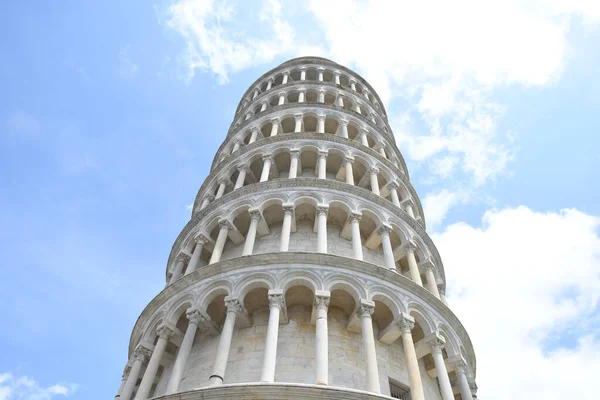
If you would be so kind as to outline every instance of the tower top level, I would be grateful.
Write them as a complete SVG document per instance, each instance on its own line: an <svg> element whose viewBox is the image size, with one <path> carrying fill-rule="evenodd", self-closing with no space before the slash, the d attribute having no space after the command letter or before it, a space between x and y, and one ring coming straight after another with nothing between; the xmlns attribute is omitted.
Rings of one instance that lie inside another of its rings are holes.
<svg viewBox="0 0 600 400"><path fill-rule="evenodd" d="M176 239L166 265L166 287L148 304L136 323L130 339L129 356L117 396L120 400L179 399L183 391L186 399L229 398L294 399L313 398L445 400L476 398L474 350L466 330L445 302L446 279L442 261L426 229L421 202L410 181L406 164L397 146L384 107L374 88L356 72L320 57L299 57L288 61L260 76L242 96L230 127L195 198L191 218Z"/></svg>

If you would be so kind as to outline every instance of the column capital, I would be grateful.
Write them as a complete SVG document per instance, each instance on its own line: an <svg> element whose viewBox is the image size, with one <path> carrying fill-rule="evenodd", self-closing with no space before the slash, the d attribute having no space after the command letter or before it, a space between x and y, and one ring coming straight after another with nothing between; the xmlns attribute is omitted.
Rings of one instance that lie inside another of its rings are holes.
<svg viewBox="0 0 600 400"><path fill-rule="evenodd" d="M365 317L371 318L371 316L373 313L375 309L375 304L373 301L365 300L361 299L360 304L357 309L356 312L358 316L362 318Z"/></svg>
<svg viewBox="0 0 600 400"><path fill-rule="evenodd" d="M294 158L295 157L299 157L300 153L300 150L298 149L293 149L291 150L290 151L290 157Z"/></svg>
<svg viewBox="0 0 600 400"><path fill-rule="evenodd" d="M349 124L349 120L343 118L343 119L340 120L340 124L343 126L347 126Z"/></svg>
<svg viewBox="0 0 600 400"><path fill-rule="evenodd" d="M233 313L237 314L243 310L243 307L240 302L239 299L235 298L230 298L232 299L226 299L224 300L226 309L227 309L227 313Z"/></svg>
<svg viewBox="0 0 600 400"><path fill-rule="evenodd" d="M318 120L324 120L326 119L326 115L322 114L318 114L317 117Z"/></svg>
<svg viewBox="0 0 600 400"><path fill-rule="evenodd" d="M385 234L389 235L393 230L393 228L389 225L385 224L381 224L377 231L379 234L381 236Z"/></svg>
<svg viewBox="0 0 600 400"><path fill-rule="evenodd" d="M134 351L134 360L139 360L143 362L149 359L152 353L152 351L146 347L142 345L139 345Z"/></svg>
<svg viewBox="0 0 600 400"><path fill-rule="evenodd" d="M459 358L459 359L451 363L454 369L457 373L458 374L464 374L466 375L467 368L467 364L465 360L461 358Z"/></svg>
<svg viewBox="0 0 600 400"><path fill-rule="evenodd" d="M348 218L351 224L352 223L356 221L357 223L360 222L360 221L362 217L362 213L358 212L352 212L349 216Z"/></svg>
<svg viewBox="0 0 600 400"><path fill-rule="evenodd" d="M231 229L232 227L231 223L226 219L220 219L218 222L220 229L225 229L223 228Z"/></svg>
<svg viewBox="0 0 600 400"><path fill-rule="evenodd" d="M132 367L129 365L127 365L124 369L122 376L123 379L127 379L131 371Z"/></svg>
<svg viewBox="0 0 600 400"><path fill-rule="evenodd" d="M351 163L351 165L354 161L355 160L353 156L347 155L349 156L344 156L344 163Z"/></svg>
<svg viewBox="0 0 600 400"><path fill-rule="evenodd" d="M328 154L328 150L321 149L319 150L318 151L318 157L321 158L327 158Z"/></svg>
<svg viewBox="0 0 600 400"><path fill-rule="evenodd" d="M445 345L445 340L444 338L440 336L436 336L427 342L427 343L430 347L432 354L441 354L443 349Z"/></svg>
<svg viewBox="0 0 600 400"><path fill-rule="evenodd" d="M171 337L175 332L172 328L166 325L162 325L158 327L156 332L160 339L167 339Z"/></svg>
<svg viewBox="0 0 600 400"><path fill-rule="evenodd" d="M277 291L276 293L269 293L268 296L269 306L272 307L285 308L285 300L284 296L282 292ZM272 292L274 291L270 291L268 292Z"/></svg>
<svg viewBox="0 0 600 400"><path fill-rule="evenodd" d="M330 302L330 296L328 295L315 295L314 297L313 306L317 309L323 309L327 310L329 306Z"/></svg>
<svg viewBox="0 0 600 400"><path fill-rule="evenodd" d="M263 217L262 216L259 209L253 208L255 209L250 209L248 210L251 220L259 220Z"/></svg>
<svg viewBox="0 0 600 400"><path fill-rule="evenodd" d="M403 313L402 312L397 324L402 333L410 333L414 327L415 323L415 322L414 318L407 314Z"/></svg>
<svg viewBox="0 0 600 400"><path fill-rule="evenodd" d="M380 171L378 167L372 166L369 171L372 174L379 174Z"/></svg>
<svg viewBox="0 0 600 400"><path fill-rule="evenodd" d="M248 166L245 164L244 164L241 163L236 165L236 168L238 171L245 170L247 171L248 170Z"/></svg>
<svg viewBox="0 0 600 400"><path fill-rule="evenodd" d="M270 121L274 124L279 124L280 120L280 118L278 117L272 117L274 118L270 118Z"/></svg>
<svg viewBox="0 0 600 400"><path fill-rule="evenodd" d="M305 95L306 91L306 88L299 88L298 91L300 93L304 93Z"/></svg>
<svg viewBox="0 0 600 400"><path fill-rule="evenodd" d="M210 238L209 240L204 234L197 234L193 239L195 243L205 245L210 242Z"/></svg>
<svg viewBox="0 0 600 400"><path fill-rule="evenodd" d="M197 325L197 326L206 321L207 317L197 309L193 308L189 308L186 312L186 317L189 321L189 323L193 323Z"/></svg>
<svg viewBox="0 0 600 400"><path fill-rule="evenodd" d="M254 125L250 127L250 130L251 132L254 131L258 132L259 130L258 126L256 125Z"/></svg>
<svg viewBox="0 0 600 400"><path fill-rule="evenodd" d="M292 203L284 203L282 206L282 207L284 214L288 214L292 215L294 211L294 204Z"/></svg>
<svg viewBox="0 0 600 400"><path fill-rule="evenodd" d="M443 284L441 283L439 284L437 284L438 290L439 294L443 296L445 295L445 289Z"/></svg>
<svg viewBox="0 0 600 400"><path fill-rule="evenodd" d="M301 113L298 113L294 114L295 121L296 120L302 120L303 116L303 114Z"/></svg>
<svg viewBox="0 0 600 400"><path fill-rule="evenodd" d="M215 196L212 194L208 194L204 196L203 200L206 199L210 200L208 201L213 201L215 200Z"/></svg>
<svg viewBox="0 0 600 400"><path fill-rule="evenodd" d="M181 252L180 253L179 252L175 258L176 263L177 262L181 262L185 263L185 262L189 261L190 257L188 254Z"/></svg>
<svg viewBox="0 0 600 400"><path fill-rule="evenodd" d="M318 216L323 213L324 214L327 216L329 209L329 205L323 204L318 204L316 208L316 210L317 216Z"/></svg>
<svg viewBox="0 0 600 400"><path fill-rule="evenodd" d="M273 160L273 156L270 154L266 154L262 156L263 161L267 161L272 162Z"/></svg>
<svg viewBox="0 0 600 400"><path fill-rule="evenodd" d="M412 239L407 242L403 244L402 244L401 248L405 251L403 252L414 252L417 248L416 242Z"/></svg>
<svg viewBox="0 0 600 400"><path fill-rule="evenodd" d="M391 182L387 184L388 189L391 190L397 190L399 188L399 184L395 181L391 181Z"/></svg>
<svg viewBox="0 0 600 400"><path fill-rule="evenodd" d="M217 182L218 182L219 185L223 184L227 185L229 182L229 178L225 177L220 177L222 178L219 178Z"/></svg>

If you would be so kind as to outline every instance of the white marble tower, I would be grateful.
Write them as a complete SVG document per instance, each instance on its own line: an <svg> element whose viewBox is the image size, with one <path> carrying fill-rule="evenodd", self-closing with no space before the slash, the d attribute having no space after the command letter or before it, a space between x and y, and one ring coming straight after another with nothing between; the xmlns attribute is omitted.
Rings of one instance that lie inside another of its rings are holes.
<svg viewBox="0 0 600 400"><path fill-rule="evenodd" d="M135 324L129 344L129 357L116 398L123 400L170 399L356 399L469 400L476 398L475 355L466 330L444 301L445 275L442 261L426 230L422 208L387 120L385 109L373 88L355 72L324 58L304 57L288 61L261 76L243 96L226 137L214 159L210 173L198 191L190 220L176 239L167 263L166 286L147 306Z"/></svg>

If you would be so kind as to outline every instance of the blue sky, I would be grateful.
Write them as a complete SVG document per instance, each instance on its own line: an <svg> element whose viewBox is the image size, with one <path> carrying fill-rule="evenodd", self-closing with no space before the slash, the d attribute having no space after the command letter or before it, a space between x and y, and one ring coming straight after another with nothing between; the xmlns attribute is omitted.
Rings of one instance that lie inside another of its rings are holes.
<svg viewBox="0 0 600 400"><path fill-rule="evenodd" d="M574 379L591 379L600 366L598 294L600 290L600 159L599 114L600 10L595 1L497 2L388 2L280 2L273 0L243 2L177 1L80 1L21 1L4 4L0 32L0 78L3 95L0 99L0 222L0 304L2 356L0 360L0 400L65 398L90 400L114 397L127 356L127 345L136 317L164 285L165 265L172 243L189 217L190 205L228 128L241 95L258 76L287 59L302 55L323 55L356 70L372 83L384 100L398 144L407 161L412 180L424 204L428 227L445 263L450 304L470 331L478 359L480 397L503 399L517 392L547 399L596 398L586 385L572 386Z"/></svg>

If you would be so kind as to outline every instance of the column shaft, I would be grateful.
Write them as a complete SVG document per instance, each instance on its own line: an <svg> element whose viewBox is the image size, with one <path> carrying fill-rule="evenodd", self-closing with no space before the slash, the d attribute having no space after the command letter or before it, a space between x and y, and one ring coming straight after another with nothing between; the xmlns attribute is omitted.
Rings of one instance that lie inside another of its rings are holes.
<svg viewBox="0 0 600 400"><path fill-rule="evenodd" d="M126 382L120 395L120 400L128 400L130 399L140 374L142 366L143 360L142 358L136 358L133 363L132 368L130 372Z"/></svg>
<svg viewBox="0 0 600 400"><path fill-rule="evenodd" d="M276 355L277 351L278 335L280 312L280 308L282 305L283 295L278 295L281 297L276 299L269 295L270 309L269 320L267 329L263 363L261 378L261 382L273 382L275 374Z"/></svg>
<svg viewBox="0 0 600 400"><path fill-rule="evenodd" d="M289 179L293 179L297 178L298 168L299 155L299 151L291 151L290 154L291 159L290 160L290 164Z"/></svg>
<svg viewBox="0 0 600 400"><path fill-rule="evenodd" d="M328 385L328 334L327 311L329 303L329 297L320 297L315 299L316 313L316 351L315 355L316 383L318 385Z"/></svg>
<svg viewBox="0 0 600 400"><path fill-rule="evenodd" d="M327 153L319 153L318 158L318 174L317 178L320 179L326 179L326 169Z"/></svg>
<svg viewBox="0 0 600 400"><path fill-rule="evenodd" d="M318 243L317 248L317 252L322 253L327 253L327 210L322 210L317 209L318 219L317 223Z"/></svg>
<svg viewBox="0 0 600 400"><path fill-rule="evenodd" d="M188 317L190 320L178 352L177 357L173 365L173 368L167 385L166 394L171 394L177 392L182 378L183 372L187 363L193 344L197 330L200 316L199 311L188 313Z"/></svg>
<svg viewBox="0 0 600 400"><path fill-rule="evenodd" d="M180 259L176 261L176 266L174 271L169 281L169 285L172 284L181 277L182 272L184 264L183 260Z"/></svg>
<svg viewBox="0 0 600 400"><path fill-rule="evenodd" d="M258 135L258 131L256 128L252 130L251 135L249 140L249 144L250 144L256 141Z"/></svg>
<svg viewBox="0 0 600 400"><path fill-rule="evenodd" d="M240 168L239 171L239 173L235 183L234 190L241 188L244 185L245 179L247 172L245 168Z"/></svg>
<svg viewBox="0 0 600 400"><path fill-rule="evenodd" d="M264 182L267 181L269 176L272 159L271 157L267 157L263 158L263 168L261 173L260 182Z"/></svg>
<svg viewBox="0 0 600 400"><path fill-rule="evenodd" d="M473 400L471 390L463 367L456 368L456 374L461 395L463 400Z"/></svg>
<svg viewBox="0 0 600 400"><path fill-rule="evenodd" d="M257 215L250 213L251 219L248 231L246 237L242 254L243 256L247 255L251 255L253 252L257 230L260 215L257 210L256 213Z"/></svg>
<svg viewBox="0 0 600 400"><path fill-rule="evenodd" d="M236 317L236 311L239 307L239 303L231 307L228 307L226 319L224 323L217 348L217 352L212 375L211 374L209 385L211 386L223 384L231 343Z"/></svg>
<svg viewBox="0 0 600 400"><path fill-rule="evenodd" d="M401 207L401 205L400 200L397 191L398 190L394 187L390 187L391 201L392 199L393 204L397 206L397 207Z"/></svg>
<svg viewBox="0 0 600 400"><path fill-rule="evenodd" d="M359 227L360 222L359 217L355 215L351 217L352 241L354 258L359 260L363 260L363 256L362 243L360 233L360 225Z"/></svg>
<svg viewBox="0 0 600 400"><path fill-rule="evenodd" d="M185 275L187 275L195 271L197 267L200 257L204 245L204 241L198 240L195 247L190 260L188 264L188 267L186 268Z"/></svg>
<svg viewBox="0 0 600 400"><path fill-rule="evenodd" d="M426 269L427 285L427 289L439 299L441 299L440 296L438 289L437 284L433 270L431 266L427 268Z"/></svg>
<svg viewBox="0 0 600 400"><path fill-rule="evenodd" d="M223 249L225 245L227 238L229 230L229 224L221 224L218 236L210 259L209 264L212 264L220 261Z"/></svg>
<svg viewBox="0 0 600 400"><path fill-rule="evenodd" d="M391 229L385 228L380 231L380 235L382 240L382 244L384 256L385 265L388 269L396 271L396 268L393 251L391 244L390 235Z"/></svg>
<svg viewBox="0 0 600 400"><path fill-rule="evenodd" d="M342 121L341 130L341 136L344 138L348 138L348 124L346 120L346 122Z"/></svg>
<svg viewBox="0 0 600 400"><path fill-rule="evenodd" d="M346 168L345 175L345 180L347 184L355 185L354 184L353 169L353 165L352 160L346 159L345 164L345 170Z"/></svg>
<svg viewBox="0 0 600 400"><path fill-rule="evenodd" d="M379 187L378 176L379 171L377 170L372 170L370 176L370 180L372 193L377 194L375 195L380 195L380 191Z"/></svg>
<svg viewBox="0 0 600 400"><path fill-rule="evenodd" d="M443 400L454 400L454 396L448 374L441 349L437 349L432 352L432 354L434 361L440 386L442 397Z"/></svg>
<svg viewBox="0 0 600 400"><path fill-rule="evenodd" d="M301 132L302 122L302 116L295 118L295 124L294 131L295 133L299 133Z"/></svg>
<svg viewBox="0 0 600 400"><path fill-rule="evenodd" d="M367 309L360 310L361 324L361 331L363 343L363 350L365 354L366 368L366 376L367 390L372 392L381 393L380 386L374 337L371 314L374 310L374 306L372 306Z"/></svg>
<svg viewBox="0 0 600 400"><path fill-rule="evenodd" d="M150 390L156 376L156 373L160 364L160 361L164 353L164 351L168 342L168 336L160 335L160 336L156 344L149 362L135 397L135 400L145 400L148 398Z"/></svg>
<svg viewBox="0 0 600 400"><path fill-rule="evenodd" d="M282 225L281 235L280 242L280 251L287 252L289 248L290 235L292 222L293 212L293 207L284 207L284 215Z"/></svg>
<svg viewBox="0 0 600 400"><path fill-rule="evenodd" d="M402 335L402 339L409 378L409 383L411 391L411 400L425 400L417 358L412 337L410 330L403 330Z"/></svg>
<svg viewBox="0 0 600 400"><path fill-rule="evenodd" d="M411 279L416 283L421 286L423 286L422 280L420 276L420 274L414 253L414 249L410 248L412 249L408 249L407 254L406 254L410 272Z"/></svg>
<svg viewBox="0 0 600 400"><path fill-rule="evenodd" d="M215 196L215 199L218 199L223 196L226 186L226 182L221 182L220 181L218 190Z"/></svg>

